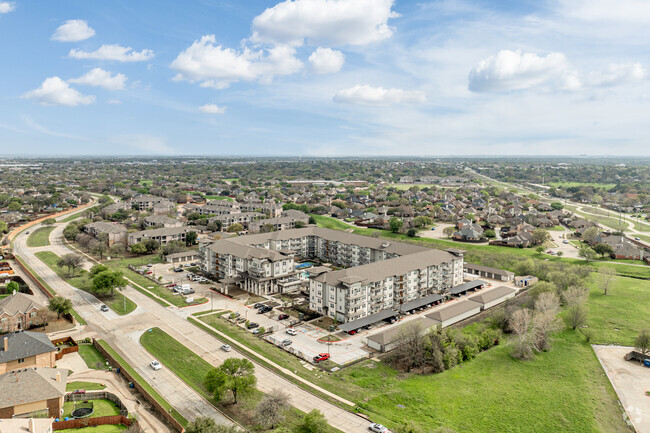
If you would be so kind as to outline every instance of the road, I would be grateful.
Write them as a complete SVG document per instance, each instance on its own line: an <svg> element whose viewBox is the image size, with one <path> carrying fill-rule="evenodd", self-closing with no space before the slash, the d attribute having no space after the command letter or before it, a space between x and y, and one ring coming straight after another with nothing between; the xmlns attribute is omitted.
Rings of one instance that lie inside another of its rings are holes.
<svg viewBox="0 0 650 433"><path fill-rule="evenodd" d="M223 342L185 320L188 313L176 307L164 307L130 286L123 293L137 304L138 308L126 316L117 316L114 312L102 313L99 309L101 302L91 294L78 290L61 279L33 254L33 250L26 246L27 235L23 232L16 237L14 243L14 253L19 256L58 293L72 300L76 310L88 323L88 331L96 333L97 337L105 340L114 348L159 392L189 421L199 416L209 416L222 423L231 423L228 419L166 368L156 372L147 367L152 357L139 343L139 336L149 328L159 327L213 365L218 366L228 357L243 357L235 351L227 353L219 349ZM305 413L317 408L323 412L330 425L345 432L366 432L368 424L366 420L308 392L276 373L251 360L255 365L258 388L265 393L278 388L288 393L292 405ZM36 250L49 250L61 255L72 251L60 241L63 225L59 223L50 236L51 245ZM92 263L86 263L84 267L89 268Z"/></svg>

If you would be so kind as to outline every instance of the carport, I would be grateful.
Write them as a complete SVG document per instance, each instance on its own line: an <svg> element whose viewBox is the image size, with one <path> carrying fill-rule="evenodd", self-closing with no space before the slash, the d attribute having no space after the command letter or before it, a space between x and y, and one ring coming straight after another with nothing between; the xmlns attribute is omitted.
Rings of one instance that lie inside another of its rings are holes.
<svg viewBox="0 0 650 433"><path fill-rule="evenodd" d="M398 316L398 312L391 310L384 310L377 313L369 315L365 317L349 322L339 325L339 329L343 331L348 333L352 331L356 331L367 326Z"/></svg>
<svg viewBox="0 0 650 433"><path fill-rule="evenodd" d="M433 294L402 304L399 308L400 312L405 313L409 313L414 310L430 304L436 305L442 302L444 299L443 297L437 294Z"/></svg>
<svg viewBox="0 0 650 433"><path fill-rule="evenodd" d="M488 291L474 295L468 298L470 300L478 303L482 305L481 309L485 310L514 297L516 293L516 289L504 286L500 286Z"/></svg>
<svg viewBox="0 0 650 433"><path fill-rule="evenodd" d="M482 280L476 280L467 282L446 290L445 293L453 297L459 297L465 295L470 291L474 291L480 289L488 283Z"/></svg>

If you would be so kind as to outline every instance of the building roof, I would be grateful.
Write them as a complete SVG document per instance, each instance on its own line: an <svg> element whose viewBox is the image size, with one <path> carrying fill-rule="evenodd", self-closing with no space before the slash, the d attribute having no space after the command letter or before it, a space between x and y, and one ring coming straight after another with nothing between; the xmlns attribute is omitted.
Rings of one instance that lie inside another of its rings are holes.
<svg viewBox="0 0 650 433"><path fill-rule="evenodd" d="M342 324L338 326L340 330L347 332L359 329L398 315L398 313L392 310L382 310L382 311L363 317L359 319Z"/></svg>
<svg viewBox="0 0 650 433"><path fill-rule="evenodd" d="M21 293L17 293L0 300L0 314L5 313L11 316L14 316L19 313L26 313L33 309L43 310L44 306L34 301L31 297Z"/></svg>
<svg viewBox="0 0 650 433"><path fill-rule="evenodd" d="M127 231L126 227L120 224L112 222L98 221L99 222L94 222L86 225L86 227L91 228L101 233L108 233L121 234Z"/></svg>
<svg viewBox="0 0 650 433"><path fill-rule="evenodd" d="M509 276L513 276L515 273L508 271L502 269L489 267L472 263L464 262L464 268L474 270L491 273L496 275Z"/></svg>
<svg viewBox="0 0 650 433"><path fill-rule="evenodd" d="M129 234L129 237L136 238L144 237L149 238L163 236L176 235L182 233L188 233L192 229L184 225L183 227L166 227L148 230L139 231Z"/></svg>
<svg viewBox="0 0 650 433"><path fill-rule="evenodd" d="M512 288L504 286L499 286L495 288L467 298L472 301L477 302L481 304L485 304L512 294L516 292L516 290Z"/></svg>
<svg viewBox="0 0 650 433"><path fill-rule="evenodd" d="M195 250L191 250L189 251L176 253L167 255L166 257L169 258L182 258L187 257L198 256L199 252Z"/></svg>
<svg viewBox="0 0 650 433"><path fill-rule="evenodd" d="M468 290L474 289L483 285L487 284L487 282L480 280L473 280L475 281L466 282L446 290L445 294L446 293L453 295L464 293Z"/></svg>
<svg viewBox="0 0 650 433"><path fill-rule="evenodd" d="M12 419L0 419L0 433L19 433L23 432L28 433L43 433L52 432L53 418L14 418Z"/></svg>
<svg viewBox="0 0 650 433"><path fill-rule="evenodd" d="M56 351L57 350L45 334L28 331L22 331L5 335L0 340L0 363L4 363L45 353ZM5 340L7 340L8 349L6 352L4 349Z"/></svg>
<svg viewBox="0 0 650 433"><path fill-rule="evenodd" d="M272 261L283 260L287 258L286 255L277 251L263 248L252 247L247 245L243 245L231 241L231 238L227 239L218 240L209 245L208 248L219 254L229 254L238 257L265 259Z"/></svg>
<svg viewBox="0 0 650 433"><path fill-rule="evenodd" d="M409 302L402 304L399 308L401 312L407 312L431 303L437 302L445 298L441 296L436 294L432 294L424 297L419 298Z"/></svg>
<svg viewBox="0 0 650 433"><path fill-rule="evenodd" d="M179 220L163 215L152 215L146 217L145 220L146 221L150 223L157 224L176 224L180 222Z"/></svg>
<svg viewBox="0 0 650 433"><path fill-rule="evenodd" d="M423 332L437 324L435 321L426 317L420 317L397 326L393 326L386 330L367 337L367 340L375 342L381 345L386 345L391 343L402 337L409 327L416 326L420 327Z"/></svg>
<svg viewBox="0 0 650 433"><path fill-rule="evenodd" d="M68 369L38 368L27 368L0 375L0 388L3 392L0 395L0 408L12 407L18 405L62 397L66 391L66 385L68 374ZM57 374L60 379L57 381Z"/></svg>
<svg viewBox="0 0 650 433"><path fill-rule="evenodd" d="M455 301L450 305L428 314L424 317L427 317L438 322L443 322L463 314L470 311L474 309L480 309L480 304L476 302L469 300L464 300L459 302Z"/></svg>

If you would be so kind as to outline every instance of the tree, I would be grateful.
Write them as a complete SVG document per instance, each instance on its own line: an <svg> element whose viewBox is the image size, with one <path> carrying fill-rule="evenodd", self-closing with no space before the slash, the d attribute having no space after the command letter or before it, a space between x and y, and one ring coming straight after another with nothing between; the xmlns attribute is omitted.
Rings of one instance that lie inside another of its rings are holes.
<svg viewBox="0 0 650 433"><path fill-rule="evenodd" d="M391 232L396 233L400 231L404 223L403 220L400 219L396 217L391 217L389 221L389 225L390 229Z"/></svg>
<svg viewBox="0 0 650 433"><path fill-rule="evenodd" d="M494 238L496 237L496 233L495 232L493 229L488 229L484 231L484 233L485 237L490 238Z"/></svg>
<svg viewBox="0 0 650 433"><path fill-rule="evenodd" d="M316 409L315 408L303 417L302 421L298 424L295 430L295 433L322 433L326 432L329 428L327 421L324 416L322 412Z"/></svg>
<svg viewBox="0 0 650 433"><path fill-rule="evenodd" d="M545 243L546 241L550 239L550 234L546 230L538 228L534 230L531 234L533 241L533 243L537 245L541 245Z"/></svg>
<svg viewBox="0 0 650 433"><path fill-rule="evenodd" d="M635 348L645 356L650 352L650 332L647 330L642 330L636 338L635 341Z"/></svg>
<svg viewBox="0 0 650 433"><path fill-rule="evenodd" d="M62 267L68 267L68 273L74 275L74 271L84 262L81 256L71 253L63 256L57 261L57 266Z"/></svg>
<svg viewBox="0 0 650 433"><path fill-rule="evenodd" d="M69 313L72 308L72 301L61 296L55 296L49 300L48 309L53 312L57 313L57 319L59 319L61 315Z"/></svg>
<svg viewBox="0 0 650 433"><path fill-rule="evenodd" d="M581 236L583 241L590 244L594 241L595 237L599 234L599 230L598 227L593 226L595 227L590 227L585 230Z"/></svg>
<svg viewBox="0 0 650 433"><path fill-rule="evenodd" d="M559 330L561 327L559 319L556 315L557 310L552 305L550 309L536 311L533 318L533 326L531 331L532 335L532 343L533 347L537 352L548 351L550 348L550 334L555 331ZM559 300L554 300L558 304L556 308L559 308ZM548 293L544 295L549 295Z"/></svg>
<svg viewBox="0 0 650 433"><path fill-rule="evenodd" d="M539 294L536 299L534 305L536 312L542 312L551 311L554 315L559 311L560 305L560 300L558 296L555 292L547 291Z"/></svg>
<svg viewBox="0 0 650 433"><path fill-rule="evenodd" d="M603 291L606 296L609 291L616 281L617 280L616 271L613 267L607 266L601 266L598 270L599 277L598 279L598 283L600 287Z"/></svg>
<svg viewBox="0 0 650 433"><path fill-rule="evenodd" d="M108 245L103 242L99 241L98 241L94 243L93 243L90 249L91 253L99 256L99 260L102 261L103 259L104 254L108 251Z"/></svg>
<svg viewBox="0 0 650 433"><path fill-rule="evenodd" d="M596 253L601 255L602 259L606 254L610 255L614 253L614 252L613 248L609 245L604 243L600 243L596 245L593 248Z"/></svg>
<svg viewBox="0 0 650 433"><path fill-rule="evenodd" d="M7 206L8 211L13 211L11 212L19 211L22 209L22 205L18 202L14 201Z"/></svg>
<svg viewBox="0 0 650 433"><path fill-rule="evenodd" d="M283 390L276 389L264 396L256 408L256 417L260 425L266 429L272 429L284 419L283 413L289 404L289 395L282 391Z"/></svg>
<svg viewBox="0 0 650 433"><path fill-rule="evenodd" d="M187 246L194 245L197 243L198 235L195 231L190 231L186 233L186 244Z"/></svg>
<svg viewBox="0 0 650 433"><path fill-rule="evenodd" d="M42 221L42 224L46 226L51 226L55 224L56 222L56 220L55 219L50 217L51 218L46 218L46 219Z"/></svg>
<svg viewBox="0 0 650 433"><path fill-rule="evenodd" d="M216 424L213 418L205 417L198 417L192 422L188 423L185 429L185 433L240 433L240 429L236 426L232 425Z"/></svg>
<svg viewBox="0 0 650 433"><path fill-rule="evenodd" d="M75 241L80 232L79 227L75 224L71 223L67 225L63 231L63 235L67 241Z"/></svg>
<svg viewBox="0 0 650 433"><path fill-rule="evenodd" d="M242 230L244 229L242 225L243 224L238 223L234 223L227 228L227 232L231 233L244 231Z"/></svg>
<svg viewBox="0 0 650 433"><path fill-rule="evenodd" d="M542 246L537 246L535 250L540 254L542 254L543 253L545 248Z"/></svg>
<svg viewBox="0 0 650 433"><path fill-rule="evenodd" d="M530 342L529 329L532 317L531 310L524 308L516 311L512 314L508 323L509 329L518 337L513 351L512 356L521 360L527 360L532 358L533 354Z"/></svg>
<svg viewBox="0 0 650 433"><path fill-rule="evenodd" d="M585 304L586 303L587 291L581 287L573 286L567 289L563 294L563 297L567 305L566 314L566 320L568 325L574 330L583 325L587 319L587 308Z"/></svg>
<svg viewBox="0 0 650 433"><path fill-rule="evenodd" d="M6 222L1 220L0 221L0 233L6 233L8 230L8 226Z"/></svg>
<svg viewBox="0 0 650 433"><path fill-rule="evenodd" d="M102 272L109 270L110 268L102 264L94 264L96 265L92 266L89 272L91 276L94 276Z"/></svg>
<svg viewBox="0 0 650 433"><path fill-rule="evenodd" d="M106 270L95 275L92 280L92 288L95 293L109 293L113 295L115 289L121 289L125 287L127 283L120 271Z"/></svg>
<svg viewBox="0 0 650 433"><path fill-rule="evenodd" d="M432 222L430 217L424 215L420 215L420 216L415 217L413 222L414 222L415 227L421 228L431 224L431 222Z"/></svg>
<svg viewBox="0 0 650 433"><path fill-rule="evenodd" d="M266 223L268 224L263 224L260 228L260 233L269 233L274 231L275 230L274 225Z"/></svg>
<svg viewBox="0 0 650 433"><path fill-rule="evenodd" d="M18 283L14 281L10 281L7 285L6 289L6 293L11 294L15 291L17 294L20 290L20 287Z"/></svg>
<svg viewBox="0 0 650 433"><path fill-rule="evenodd" d="M561 210L565 207L559 202L553 202L552 204L551 202L551 207L555 210Z"/></svg>
<svg viewBox="0 0 650 433"><path fill-rule="evenodd" d="M596 251L589 246L585 244L581 244L579 248L578 255L582 258L589 262L593 261L596 257Z"/></svg>
<svg viewBox="0 0 650 433"><path fill-rule="evenodd" d="M234 403L236 404L238 396L248 393L254 389L256 382L256 378L254 375L254 366L248 359L234 358L229 358L219 367L209 371L204 380L204 385L208 391L214 393L216 399L220 401L229 390L232 394Z"/></svg>
<svg viewBox="0 0 650 433"><path fill-rule="evenodd" d="M143 254L147 253L147 250L146 246L141 243L137 243L130 246L130 251L134 254Z"/></svg>
<svg viewBox="0 0 650 433"><path fill-rule="evenodd" d="M417 230L414 228L410 228L407 232L407 236L410 237L416 237L417 235Z"/></svg>
<svg viewBox="0 0 650 433"><path fill-rule="evenodd" d="M562 257L564 254L564 252L562 251L557 251L557 253L556 253L558 257Z"/></svg>
<svg viewBox="0 0 650 433"><path fill-rule="evenodd" d="M451 226L450 226L443 228L443 234L448 237L450 237L454 234L456 230L455 227Z"/></svg>

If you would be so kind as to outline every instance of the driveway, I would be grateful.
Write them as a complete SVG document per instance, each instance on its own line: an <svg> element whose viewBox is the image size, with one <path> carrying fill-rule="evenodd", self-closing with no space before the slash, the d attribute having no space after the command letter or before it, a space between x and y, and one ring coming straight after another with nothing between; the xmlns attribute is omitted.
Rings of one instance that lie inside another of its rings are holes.
<svg viewBox="0 0 650 433"><path fill-rule="evenodd" d="M602 346L594 345L593 348L629 417L638 433L650 433L650 396L646 396L645 392L650 390L650 368L642 366L637 363L623 360L624 355L634 349L630 347L612 346Z"/></svg>

